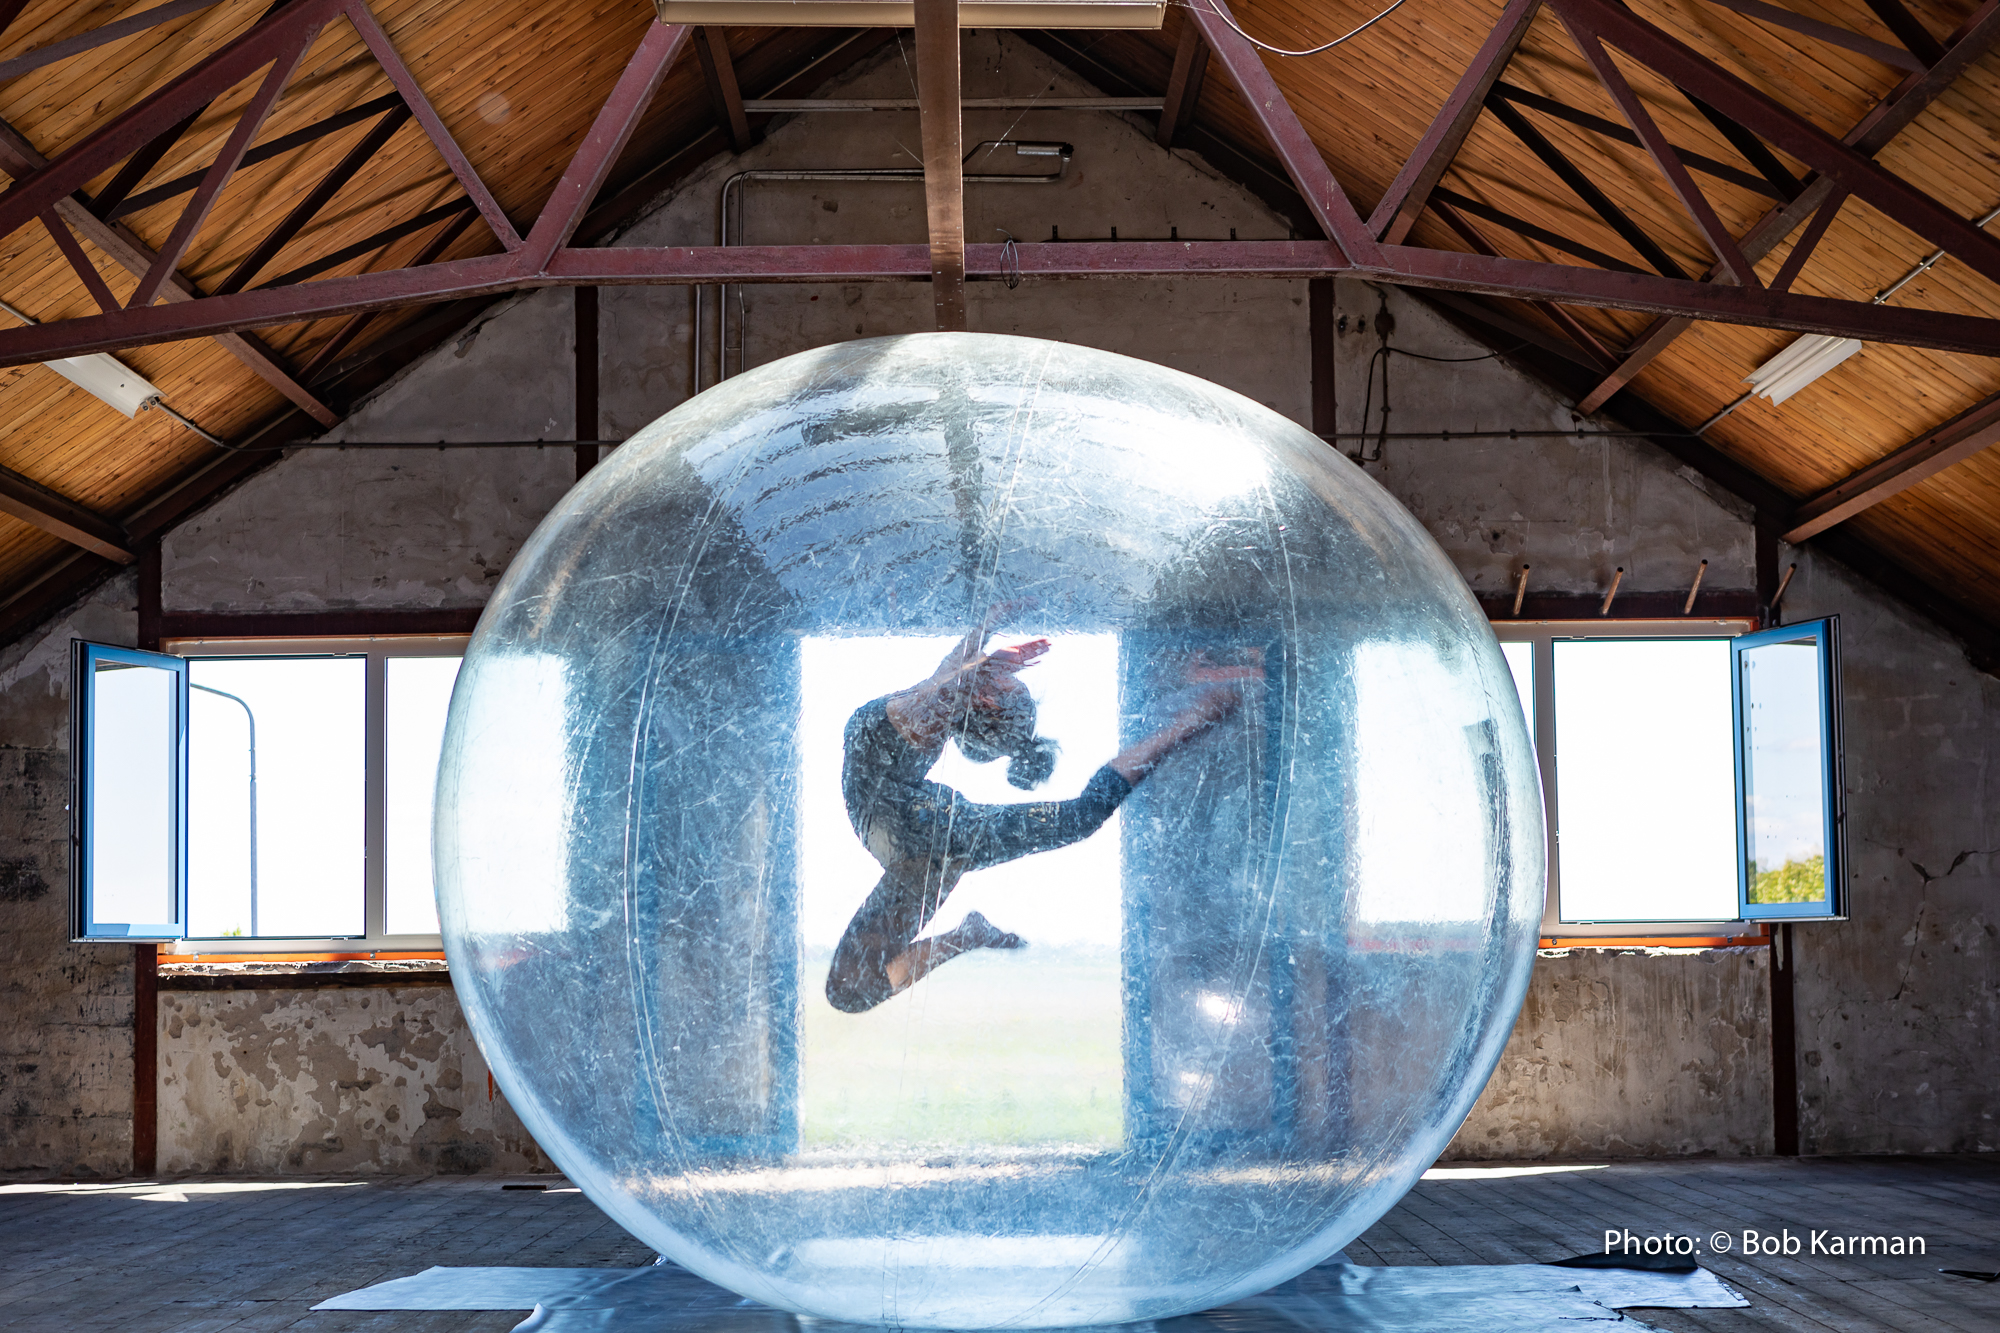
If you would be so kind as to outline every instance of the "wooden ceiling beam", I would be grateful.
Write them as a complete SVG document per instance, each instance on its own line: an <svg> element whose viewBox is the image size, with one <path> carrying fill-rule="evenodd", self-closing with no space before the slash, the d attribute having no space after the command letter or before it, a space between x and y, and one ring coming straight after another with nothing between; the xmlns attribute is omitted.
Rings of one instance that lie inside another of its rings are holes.
<svg viewBox="0 0 2000 1333"><path fill-rule="evenodd" d="M1222 0L1204 0L1188 9L1211 49L1322 230L1354 264L1371 265L1380 261L1377 243L1262 60L1256 48L1239 33Z"/></svg>
<svg viewBox="0 0 2000 1333"><path fill-rule="evenodd" d="M1645 147L1638 135L1623 125L1509 83L1502 79L1494 83L1489 95L1534 110L1634 148ZM1675 151L1690 168L1781 202L1793 197L1796 192L1786 193L1766 177L1677 146Z"/></svg>
<svg viewBox="0 0 2000 1333"><path fill-rule="evenodd" d="M1793 513L1783 539L1796 545L2000 442L2000 395L1993 395L1933 430L1924 432L1875 463L1864 468L1800 505Z"/></svg>
<svg viewBox="0 0 2000 1333"><path fill-rule="evenodd" d="M1183 22L1155 136L1156 143L1171 149L1180 130L1193 120L1209 58L1209 50L1196 23Z"/></svg>
<svg viewBox="0 0 2000 1333"><path fill-rule="evenodd" d="M1780 6L1757 0L1709 0L1719 7L1858 53L1892 67L1922 73L1928 66L1904 48L1870 39L1835 25L1812 19Z"/></svg>
<svg viewBox="0 0 2000 1333"><path fill-rule="evenodd" d="M1973 64L2000 43L2000 0L1986 0L1962 26L1949 45L1945 57L1925 72L1908 75L1839 141L1863 158L1875 156ZM1836 189L1836 180L1823 174L1807 181L1797 198L1768 212L1743 235L1739 245L1751 263L1761 260L1813 217ZM1652 322L1633 342L1619 365L1579 399L1578 410L1587 414L1600 408L1678 339L1693 321L1663 317ZM1708 281L1717 281L1721 275L1711 272Z"/></svg>
<svg viewBox="0 0 2000 1333"><path fill-rule="evenodd" d="M153 264L156 254L125 226L104 221L91 212L88 198L77 193L56 201L52 210L78 234L136 277L145 274ZM214 335L215 341L244 365L324 426L334 425L339 416L295 377L278 354L253 335L241 331ZM0 119L0 167L18 179L47 167L48 161L6 121ZM186 277L175 273L160 293L170 302L194 301L204 294Z"/></svg>
<svg viewBox="0 0 2000 1333"><path fill-rule="evenodd" d="M964 331L968 328L963 183L963 117L961 103L961 36L957 0L915 0L917 74L934 320L938 331Z"/></svg>
<svg viewBox="0 0 2000 1333"><path fill-rule="evenodd" d="M1515 234L1609 270L1642 274L1642 269L1555 231L1545 228L1441 185L1431 191L1432 208L1442 203L1452 209L1493 223ZM1446 218L1441 210L1438 216Z"/></svg>
<svg viewBox="0 0 2000 1333"><path fill-rule="evenodd" d="M468 160L364 0L341 0L341 9L408 106L446 164L507 251L519 249L523 240ZM300 5L308 0L293 0Z"/></svg>
<svg viewBox="0 0 2000 1333"><path fill-rule="evenodd" d="M0 467L0 513L9 514L82 549L125 565L136 560L133 541L118 524L11 470Z"/></svg>
<svg viewBox="0 0 2000 1333"><path fill-rule="evenodd" d="M125 206L128 197L207 110L209 104L204 104L162 132L128 158L104 189L92 198L92 211L102 219L112 220L143 205ZM206 172L206 168L185 177L185 193L197 187ZM154 202L174 196L153 191L159 196Z"/></svg>
<svg viewBox="0 0 2000 1333"><path fill-rule="evenodd" d="M1660 275L1686 281L1689 275L1640 226L1601 190L1587 172L1576 165L1504 98L1489 94L1487 106L1501 123L1557 176L1575 195L1628 244Z"/></svg>
<svg viewBox="0 0 2000 1333"><path fill-rule="evenodd" d="M1760 286L1755 270L1692 177L1676 152L1599 40L1578 23L1574 14L1565 8L1560 15L1580 52L1682 204L1720 264L1740 287Z"/></svg>
<svg viewBox="0 0 2000 1333"><path fill-rule="evenodd" d="M45 230L98 305L101 311L108 312L123 308L93 263L84 252L67 224L51 209L40 215Z"/></svg>
<svg viewBox="0 0 2000 1333"><path fill-rule="evenodd" d="M398 102L378 123L231 271L215 289L218 295L240 290L291 241L386 144L411 116L408 106Z"/></svg>
<svg viewBox="0 0 2000 1333"><path fill-rule="evenodd" d="M149 306L176 271L181 260L278 99L319 31L319 25L302 24L278 50L259 88L243 110L224 145L188 201L167 240L140 281L128 304L134 307Z"/></svg>
<svg viewBox="0 0 2000 1333"><path fill-rule="evenodd" d="M244 155L239 171L380 115L403 104L399 93L391 92L255 147ZM93 200L93 210L111 222L190 191L200 184L205 168L136 194L114 194L111 186Z"/></svg>
<svg viewBox="0 0 2000 1333"><path fill-rule="evenodd" d="M748 150L754 143L724 28L713 25L701 28L693 45L720 124L726 129L732 147L739 154Z"/></svg>
<svg viewBox="0 0 2000 1333"><path fill-rule="evenodd" d="M220 0L171 0L127 18L101 25L83 33L42 46L0 63L0 81L10 80L35 70L215 5ZM20 4L12 7L17 14Z"/></svg>
<svg viewBox="0 0 2000 1333"><path fill-rule="evenodd" d="M1865 0L1868 6L1899 41L1908 52L1928 68L1938 63L1945 55L1945 46L1898 0Z"/></svg>
<svg viewBox="0 0 2000 1333"><path fill-rule="evenodd" d="M1508 6L1368 220L1368 231L1388 244L1401 244L1423 211L1430 194L1445 174L1541 7L1544 0L1509 0Z"/></svg>

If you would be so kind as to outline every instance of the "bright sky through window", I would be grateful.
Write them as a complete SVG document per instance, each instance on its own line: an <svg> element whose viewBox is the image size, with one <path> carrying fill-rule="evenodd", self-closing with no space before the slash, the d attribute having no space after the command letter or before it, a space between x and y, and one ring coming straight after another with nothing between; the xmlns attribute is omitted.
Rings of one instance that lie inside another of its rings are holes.
<svg viewBox="0 0 2000 1333"><path fill-rule="evenodd" d="M385 823L386 863L385 933L389 934L434 934L439 930L432 873L432 834L435 785L448 707L461 659L454 657L391 657L386 663Z"/></svg>
<svg viewBox="0 0 2000 1333"><path fill-rule="evenodd" d="M256 933L267 936L330 937L363 934L365 854L364 660L356 657L198 658L191 661L189 934L196 938L252 934L252 892L256 894ZM255 827L251 825L250 732L255 720Z"/></svg>
<svg viewBox="0 0 2000 1333"><path fill-rule="evenodd" d="M1429 643L1376 641L1359 644L1354 653L1356 752L1354 781L1357 863L1362 869L1355 917L1363 924L1474 922L1487 912L1487 848L1477 833L1465 837L1463 812L1480 808L1476 765L1486 713L1468 710L1478 702L1451 681L1454 671L1470 669L1441 661Z"/></svg>
<svg viewBox="0 0 2000 1333"><path fill-rule="evenodd" d="M809 638L804 643L801 730L804 891L803 932L808 957L830 954L850 919L880 877L881 867L860 843L847 818L840 787L844 727L855 709L874 698L914 685L929 676L956 638L881 637ZM1118 748L1117 638L1110 635L1052 635L1052 651L1021 675L1038 702L1040 733L1061 745L1057 766L1049 782L1027 793L1008 785L1004 763L973 764L950 743L930 776L975 801L998 804L1074 797ZM974 909L1037 944L1118 948L1121 899L1116 815L1097 833L1080 843L967 875L925 934L943 933ZM994 638L994 646L1038 637L1026 632Z"/></svg>
<svg viewBox="0 0 2000 1333"><path fill-rule="evenodd" d="M1556 784L1561 918L1571 922L1722 921L1737 917L1732 709L1727 639L1557 640L1554 645L1557 741Z"/></svg>
<svg viewBox="0 0 2000 1333"><path fill-rule="evenodd" d="M1123 1122L1120 953L1123 891L1118 816L1079 843L968 874L925 933L947 932L974 909L1030 942L1023 952L978 951L955 959L914 988L861 1015L835 1012L823 994L829 955L882 872L848 822L841 790L844 727L859 705L925 680L956 641L955 637L808 638L803 643L800 794L804 1019L800 1118L809 1147L892 1140L913 1144L1066 1142L1094 1152L1118 1142ZM1051 634L1053 649L1020 677L1038 701L1038 731L1062 747L1049 781L1027 793L1007 784L1004 763L973 764L949 744L929 776L974 801L993 804L1071 798L1118 749L1118 641L1115 636ZM994 638L995 647L1039 637L1031 629ZM931 1046L910 1046L914 1030L934 1034Z"/></svg>

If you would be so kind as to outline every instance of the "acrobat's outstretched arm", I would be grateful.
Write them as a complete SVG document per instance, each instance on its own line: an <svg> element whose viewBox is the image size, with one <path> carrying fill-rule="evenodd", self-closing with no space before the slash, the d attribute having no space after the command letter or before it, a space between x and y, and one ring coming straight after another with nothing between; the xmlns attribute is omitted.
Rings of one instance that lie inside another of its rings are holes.
<svg viewBox="0 0 2000 1333"><path fill-rule="evenodd" d="M1002 682L1034 663L1050 649L1049 639L1039 639L985 653L984 642L1003 619L1035 604L1030 598L994 604L975 628L945 656L931 676L915 686L891 696L887 704L890 719L905 738L920 746L940 744L950 725L975 704L993 704L1004 686Z"/></svg>

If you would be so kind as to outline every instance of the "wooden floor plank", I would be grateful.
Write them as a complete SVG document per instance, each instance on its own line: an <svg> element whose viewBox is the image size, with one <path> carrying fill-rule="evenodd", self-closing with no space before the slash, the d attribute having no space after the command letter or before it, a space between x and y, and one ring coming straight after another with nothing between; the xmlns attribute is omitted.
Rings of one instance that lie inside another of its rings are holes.
<svg viewBox="0 0 2000 1333"><path fill-rule="evenodd" d="M10 1330L142 1333L483 1333L513 1328L519 1312L307 1313L326 1296L440 1264L634 1267L653 1257L578 1193L503 1192L498 1178L476 1177L189 1195L189 1203L144 1202L136 1190L34 1195L0 1189L0 1251L11 1259L0 1279L0 1323ZM1532 1262L1600 1249L1605 1228L1689 1234L1813 1223L1869 1234L1925 1234L1933 1247L1926 1256L1703 1256L1703 1262L1753 1302L1745 1309L1633 1311L1634 1319L1672 1333L1989 1333L2000 1326L2000 1289L1937 1274L1940 1249L1992 1263L2000 1234L2000 1173L1977 1161L1889 1159L1622 1162L1532 1175L1467 1173L1459 1163L1418 1186L1348 1248L1356 1263L1409 1265Z"/></svg>

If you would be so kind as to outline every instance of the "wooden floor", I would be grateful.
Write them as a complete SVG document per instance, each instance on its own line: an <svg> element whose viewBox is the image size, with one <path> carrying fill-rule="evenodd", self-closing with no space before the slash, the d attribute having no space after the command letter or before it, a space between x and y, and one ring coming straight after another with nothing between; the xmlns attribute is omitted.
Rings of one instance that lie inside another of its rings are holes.
<svg viewBox="0 0 2000 1333"><path fill-rule="evenodd" d="M1451 1166L1435 1172L1348 1251L1356 1263L1413 1265L1547 1261L1602 1248L1604 1230L1702 1237L1704 1262L1752 1299L1750 1309L1634 1312L1644 1322L1674 1331L1925 1330L2000 1331L2000 1285L1939 1274L1940 1267L2000 1271L2000 1161L1966 1157L1677 1162L1563 1166ZM507 1191L498 1177L409 1180L178 1181L155 1185L0 1185L0 1329L169 1333L295 1329L324 1333L510 1330L524 1313L308 1313L308 1306L329 1295L434 1265L638 1266L653 1257L574 1190ZM1913 1257L1812 1255L1814 1232L1925 1237L1928 1253ZM1714 1256L1706 1238L1727 1231L1735 1251L1745 1228L1798 1236L1802 1253L1789 1257Z"/></svg>

